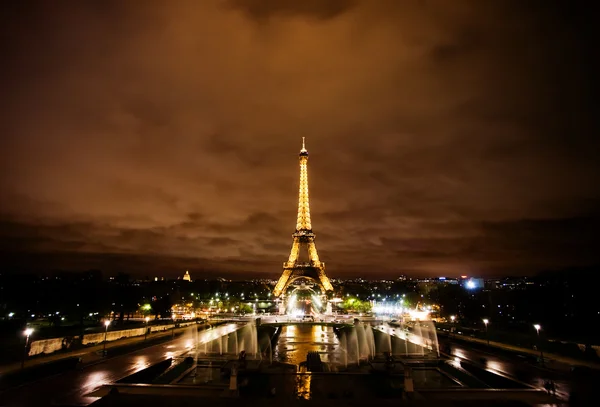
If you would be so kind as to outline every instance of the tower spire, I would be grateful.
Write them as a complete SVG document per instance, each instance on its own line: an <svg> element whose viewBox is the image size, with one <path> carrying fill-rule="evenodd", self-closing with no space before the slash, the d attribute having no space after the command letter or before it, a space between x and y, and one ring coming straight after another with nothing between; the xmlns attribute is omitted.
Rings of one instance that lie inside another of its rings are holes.
<svg viewBox="0 0 600 407"><path fill-rule="evenodd" d="M307 169L308 153L305 147L305 142L303 136L303 144L299 159L300 169L299 195L296 231L297 232L302 230L307 231L312 231L310 212L309 198L308 181L308 173Z"/></svg>
<svg viewBox="0 0 600 407"><path fill-rule="evenodd" d="M284 293L289 284L296 279L302 277L311 279L321 286L324 292L333 290L331 283L325 273L325 264L320 261L315 244L315 236L312 230L309 201L307 164L308 162L308 153L305 147L305 139L303 136L302 147L299 157L300 176L299 183L298 210L296 228L293 238L293 242L288 261L283 264L284 271L276 285L273 292L276 298ZM308 261L300 261L300 249L302 248L307 251L308 257Z"/></svg>
<svg viewBox="0 0 600 407"><path fill-rule="evenodd" d="M300 150L300 154L308 154L308 151L306 151L306 146L304 142L304 137L302 137L302 150Z"/></svg>

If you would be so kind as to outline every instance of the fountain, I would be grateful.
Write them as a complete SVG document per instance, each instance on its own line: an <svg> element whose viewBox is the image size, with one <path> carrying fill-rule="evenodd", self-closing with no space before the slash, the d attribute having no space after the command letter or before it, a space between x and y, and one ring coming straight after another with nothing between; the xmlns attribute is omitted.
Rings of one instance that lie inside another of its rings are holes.
<svg viewBox="0 0 600 407"><path fill-rule="evenodd" d="M391 335L388 334L383 332L380 332L378 336L379 336L378 343L378 347L380 352L383 353L389 352L391 355L392 351L392 346Z"/></svg>
<svg viewBox="0 0 600 407"><path fill-rule="evenodd" d="M350 336L348 342L348 348L350 352L351 361L354 362L354 357L357 365L360 365L360 348L358 339L357 330L355 329L351 329L350 332Z"/></svg>
<svg viewBox="0 0 600 407"><path fill-rule="evenodd" d="M420 356L424 356L425 352L425 344L423 338L423 334L421 325L419 321L416 321L414 329L415 335L413 335L413 343L420 346L416 347L417 351L420 351Z"/></svg>
<svg viewBox="0 0 600 407"><path fill-rule="evenodd" d="M366 339L369 347L370 355L371 359L375 357L376 353L375 339L374 336L372 327L369 325L365 324L364 326Z"/></svg>
<svg viewBox="0 0 600 407"><path fill-rule="evenodd" d="M340 336L340 343L342 354L342 359L344 367L347 369L348 365L348 349L347 344L348 346L346 332L342 332Z"/></svg>
<svg viewBox="0 0 600 407"><path fill-rule="evenodd" d="M233 343L233 352L234 354L238 354L239 353L238 338L237 332L232 333L234 334L229 334L232 335L234 340Z"/></svg>
<svg viewBox="0 0 600 407"><path fill-rule="evenodd" d="M431 321L423 321L420 323L422 335L426 334L426 339L424 335L423 337L424 343L426 347L436 354L437 358L440 356L438 339L437 334L434 323Z"/></svg>
<svg viewBox="0 0 600 407"><path fill-rule="evenodd" d="M257 329L256 324L250 323L243 327L239 332L240 335L238 351L246 351L247 354L252 354L256 358L258 351Z"/></svg>
<svg viewBox="0 0 600 407"><path fill-rule="evenodd" d="M269 363L272 364L272 347L270 338L268 334L264 333L262 340L260 341L261 343L260 347L261 355L268 352Z"/></svg>
<svg viewBox="0 0 600 407"><path fill-rule="evenodd" d="M377 340L378 353L383 353L388 351L394 354L399 354L417 356L423 357L432 353L439 358L439 345L435 326L432 321L427 320L425 321L416 321L412 326L411 331L408 331L403 321L393 329L385 326L380 326L376 327L379 336ZM401 342L404 342L404 349L400 350Z"/></svg>

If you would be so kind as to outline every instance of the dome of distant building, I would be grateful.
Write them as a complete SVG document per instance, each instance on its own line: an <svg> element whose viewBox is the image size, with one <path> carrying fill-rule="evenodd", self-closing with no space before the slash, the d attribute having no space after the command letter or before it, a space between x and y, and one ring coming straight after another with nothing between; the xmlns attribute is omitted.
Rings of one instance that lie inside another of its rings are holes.
<svg viewBox="0 0 600 407"><path fill-rule="evenodd" d="M191 277L189 273L189 271L186 271L183 277L183 280L190 282L191 282Z"/></svg>

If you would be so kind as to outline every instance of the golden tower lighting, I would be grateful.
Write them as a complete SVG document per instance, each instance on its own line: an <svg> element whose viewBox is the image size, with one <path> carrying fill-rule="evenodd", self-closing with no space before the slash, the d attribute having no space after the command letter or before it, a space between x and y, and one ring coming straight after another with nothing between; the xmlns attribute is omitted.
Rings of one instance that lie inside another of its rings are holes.
<svg viewBox="0 0 600 407"><path fill-rule="evenodd" d="M331 283L325 273L325 264L319 260L317 250L314 242L315 238L312 228L310 213L308 182L308 172L307 168L308 158L308 151L306 150L304 136L299 156L300 174L297 221L291 251L287 262L283 263L283 272L274 289L273 293L276 298L285 292L290 283L299 278L307 278L313 280L321 287L322 291L333 291ZM301 249L307 250L308 256L308 262L300 262L300 257Z"/></svg>

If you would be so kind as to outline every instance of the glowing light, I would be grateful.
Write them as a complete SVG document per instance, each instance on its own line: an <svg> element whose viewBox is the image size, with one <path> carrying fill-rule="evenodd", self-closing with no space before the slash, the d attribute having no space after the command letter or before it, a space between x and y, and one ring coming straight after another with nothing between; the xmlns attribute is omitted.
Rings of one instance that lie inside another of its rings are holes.
<svg viewBox="0 0 600 407"><path fill-rule="evenodd" d="M424 311L410 310L409 309L408 314L411 319L415 321L423 321L431 319L429 318L430 314L429 311Z"/></svg>
<svg viewBox="0 0 600 407"><path fill-rule="evenodd" d="M388 303L384 304L380 303L374 303L372 310L375 314L384 315L399 315L404 313L404 307L400 304Z"/></svg>
<svg viewBox="0 0 600 407"><path fill-rule="evenodd" d="M110 324L110 320L105 320L104 323L105 327L108 327Z"/></svg>
<svg viewBox="0 0 600 407"><path fill-rule="evenodd" d="M100 372L95 372L91 373L87 376L83 385L84 388L95 388L102 385L106 383L108 383L108 372L104 371L98 371Z"/></svg>
<svg viewBox="0 0 600 407"><path fill-rule="evenodd" d="M489 319L486 318L486 319L481 320L483 321L483 322L486 326L486 328L489 322Z"/></svg>
<svg viewBox="0 0 600 407"><path fill-rule="evenodd" d="M285 290L295 276L311 277L318 281L326 291L332 291L333 288L329 279L324 272L325 264L320 261L318 255L314 241L310 213L307 164L308 160L308 153L305 147L304 138L300 156L300 176L298 202L298 209L296 230L293 236L293 242L288 261L283 263L284 270L273 291L274 297L279 297ZM300 249L300 245L306 245L308 249L309 262L298 264ZM298 267L309 267L316 271L316 276L303 273L297 273Z"/></svg>
<svg viewBox="0 0 600 407"><path fill-rule="evenodd" d="M32 328L28 328L24 330L24 335L28 337L29 336L33 333L34 329Z"/></svg>
<svg viewBox="0 0 600 407"><path fill-rule="evenodd" d="M476 288L476 285L474 281L473 280L469 280L466 284L466 288L468 289L472 289Z"/></svg>
<svg viewBox="0 0 600 407"><path fill-rule="evenodd" d="M535 330L539 333L539 332L541 329L541 325L537 324L535 324L533 326Z"/></svg>
<svg viewBox="0 0 600 407"><path fill-rule="evenodd" d="M10 312L8 315L9 318L11 318L15 315L14 312Z"/></svg>

